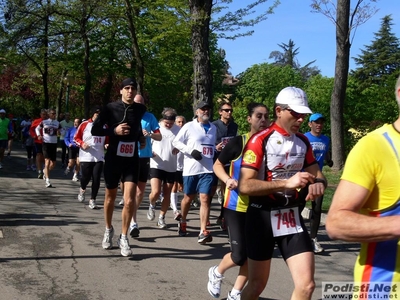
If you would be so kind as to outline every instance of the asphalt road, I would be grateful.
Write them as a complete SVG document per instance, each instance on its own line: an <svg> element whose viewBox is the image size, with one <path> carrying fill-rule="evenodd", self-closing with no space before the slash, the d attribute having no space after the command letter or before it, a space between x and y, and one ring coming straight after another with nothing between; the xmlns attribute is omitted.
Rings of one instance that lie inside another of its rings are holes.
<svg viewBox="0 0 400 300"><path fill-rule="evenodd" d="M80 184L71 180L72 174L66 179L58 161L51 182L55 188L45 188L44 181L36 178L37 174L26 170L25 152L19 143L15 143L11 158L5 158L0 174L0 265L1 269L0 284L0 299L61 299L65 300L102 299L183 299L213 299L207 292L208 268L217 264L229 250L226 233L221 231L215 224L219 208L218 201L213 200L211 215L213 242L206 245L198 245L197 240L199 221L198 209L191 209L188 226L189 236L180 238L177 233L177 224L173 219L172 211L168 212L166 219L168 225L166 229L158 229L155 221L147 221L146 214L148 203L148 192L138 213L141 236L136 239L129 239L134 254L131 258L122 257L116 245L116 236L114 236L114 248L110 250L102 250L101 243L104 231L103 211L104 187L103 182L98 197L99 210L89 210L87 203L79 203L76 199ZM326 251L316 257L316 269L315 276L316 288L312 299L321 299L321 281L344 281L352 279L352 272L359 245L329 240L322 225L319 238ZM269 282L260 299L290 299L293 283L287 268L277 249L274 254ZM234 268L227 272L222 287L221 299L225 299L234 282L238 269ZM116 202L114 214L114 227L117 235L121 229L121 209Z"/></svg>

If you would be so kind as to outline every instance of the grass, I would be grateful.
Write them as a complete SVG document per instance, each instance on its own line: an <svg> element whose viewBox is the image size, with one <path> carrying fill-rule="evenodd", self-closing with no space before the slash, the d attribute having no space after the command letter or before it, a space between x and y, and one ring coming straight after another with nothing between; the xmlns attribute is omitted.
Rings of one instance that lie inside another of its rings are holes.
<svg viewBox="0 0 400 300"><path fill-rule="evenodd" d="M343 171L337 171L325 166L323 169L323 173L327 179L328 183L328 187L325 191L322 207L323 212L327 212L329 209L330 205L332 201L333 195L340 180L341 175ZM306 207L311 207L311 203L307 201Z"/></svg>

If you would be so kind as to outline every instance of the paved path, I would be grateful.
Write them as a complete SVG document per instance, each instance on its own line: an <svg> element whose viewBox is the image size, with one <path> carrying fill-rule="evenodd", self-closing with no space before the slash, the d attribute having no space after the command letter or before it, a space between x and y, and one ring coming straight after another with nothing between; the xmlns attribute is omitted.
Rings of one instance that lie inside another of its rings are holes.
<svg viewBox="0 0 400 300"><path fill-rule="evenodd" d="M45 189L44 181L36 178L37 174L31 171L25 171L25 154L20 144L16 143L10 159L5 158L4 167L0 172L0 265L1 269L0 284L0 299L61 299L65 300L96 299L143 299L147 300L160 299L213 299L206 290L208 268L219 262L223 255L229 251L226 234L213 225L213 242L204 246L197 244L199 217L197 208L190 212L190 221L188 225L189 236L180 238L177 234L177 225L173 218L171 210L167 215L168 228L164 230L157 229L155 221L150 222L145 218L148 205L147 194L138 215L141 234L139 238L130 241L134 255L130 258L122 257L117 247L107 251L101 248L101 242L104 230L103 209L90 210L86 204L79 203L76 198L79 184L64 176L59 164L56 168L51 181L55 188ZM316 256L316 269L315 280L317 286L312 299L321 299L321 281L338 281L351 280L353 266L359 247L358 245L329 240L322 225L320 239L326 251L321 255ZM293 286L287 267L276 250L273 261L270 281L259 299L289 299ZM229 270L223 283L221 299L225 299L234 282L238 269ZM114 215L114 225L116 232L120 232L121 208L116 205ZM218 202L213 200L210 223L214 224L218 213ZM104 194L103 183L97 201L102 205Z"/></svg>

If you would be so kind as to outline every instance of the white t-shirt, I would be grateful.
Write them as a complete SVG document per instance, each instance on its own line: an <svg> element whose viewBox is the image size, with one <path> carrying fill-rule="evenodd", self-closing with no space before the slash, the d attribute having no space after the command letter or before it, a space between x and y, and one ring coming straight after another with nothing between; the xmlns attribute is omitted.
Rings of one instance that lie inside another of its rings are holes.
<svg viewBox="0 0 400 300"><path fill-rule="evenodd" d="M74 141L80 146L79 153L79 160L82 162L95 162L104 161L104 146L106 138L105 136L93 136L91 133L93 122L90 118L90 120L82 122L78 128L76 134L75 132ZM90 147L85 150L80 147L84 143L88 144Z"/></svg>
<svg viewBox="0 0 400 300"><path fill-rule="evenodd" d="M159 129L162 136L161 141L157 141L152 139L152 150L155 156L150 159L150 168L154 168L166 171L167 172L176 172L177 159L177 155L172 153L173 149L175 148L172 143L174 139L178 133L180 129L180 127L174 124L170 129L166 128L160 123L160 127Z"/></svg>
<svg viewBox="0 0 400 300"><path fill-rule="evenodd" d="M209 123L210 127L206 133L202 123L201 123L196 119L185 124L181 129L173 142L174 147L181 151L184 155L183 176L189 176L207 173L213 173L213 159L215 150L216 132L216 125ZM191 156L192 150L198 150L202 155L202 159L198 161Z"/></svg>
<svg viewBox="0 0 400 300"><path fill-rule="evenodd" d="M74 125L73 121L71 119L68 123L65 119L61 121L60 122L61 127L60 134L60 140L64 140L65 135L69 129L73 127Z"/></svg>

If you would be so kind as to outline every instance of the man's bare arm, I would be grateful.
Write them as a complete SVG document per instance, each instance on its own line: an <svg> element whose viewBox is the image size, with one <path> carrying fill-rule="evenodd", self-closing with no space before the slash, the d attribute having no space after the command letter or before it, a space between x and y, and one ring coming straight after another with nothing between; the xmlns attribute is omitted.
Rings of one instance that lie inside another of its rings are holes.
<svg viewBox="0 0 400 300"><path fill-rule="evenodd" d="M341 180L334 195L329 211L326 224L326 228L329 235L332 239L339 239L347 241L368 242L376 242L393 239L398 239L400 236L400 216L382 217L373 217L360 214L359 212L369 195L369 190L359 185L345 180Z"/></svg>

